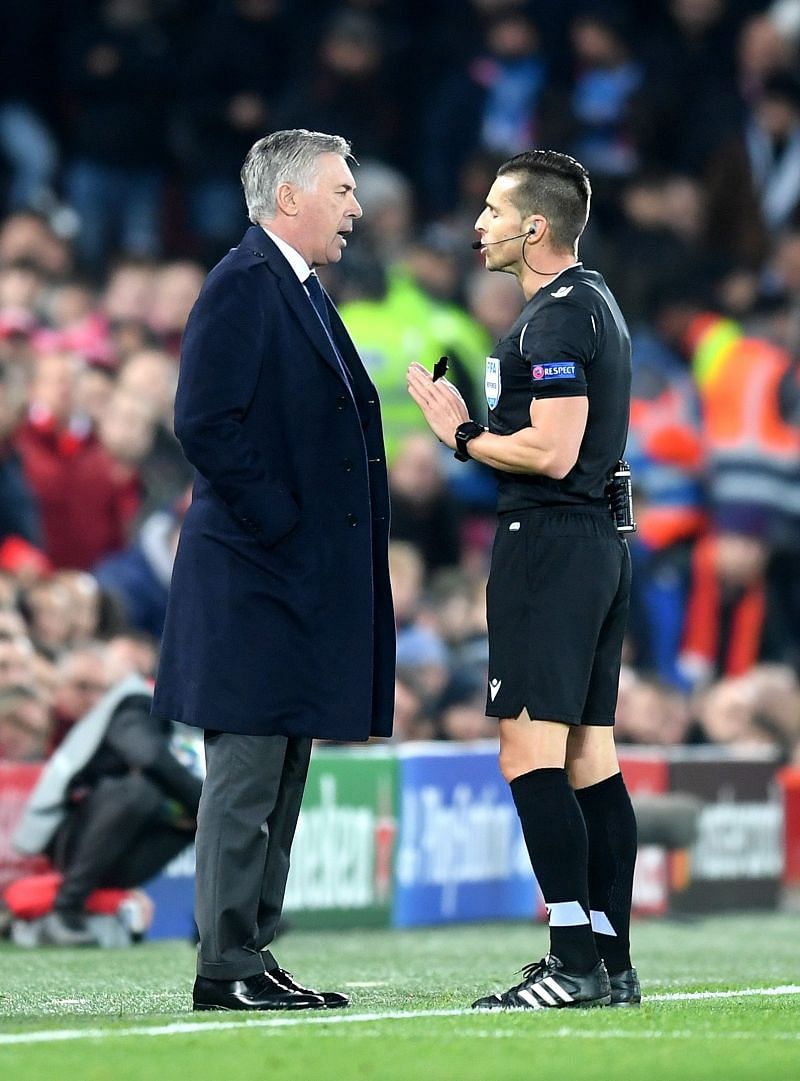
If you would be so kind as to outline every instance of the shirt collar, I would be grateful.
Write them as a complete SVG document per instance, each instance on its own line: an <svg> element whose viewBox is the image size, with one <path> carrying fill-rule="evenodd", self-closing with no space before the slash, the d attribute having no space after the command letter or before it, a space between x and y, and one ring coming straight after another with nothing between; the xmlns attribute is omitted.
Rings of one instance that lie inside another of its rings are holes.
<svg viewBox="0 0 800 1081"><path fill-rule="evenodd" d="M288 262L301 283L304 283L309 276L311 271L304 257L293 247L284 240L265 227L261 226L265 233L275 244Z"/></svg>
<svg viewBox="0 0 800 1081"><path fill-rule="evenodd" d="M548 282L544 283L543 288L553 284L560 276L576 268L582 268L583 265L581 261L577 261L559 272Z"/></svg>

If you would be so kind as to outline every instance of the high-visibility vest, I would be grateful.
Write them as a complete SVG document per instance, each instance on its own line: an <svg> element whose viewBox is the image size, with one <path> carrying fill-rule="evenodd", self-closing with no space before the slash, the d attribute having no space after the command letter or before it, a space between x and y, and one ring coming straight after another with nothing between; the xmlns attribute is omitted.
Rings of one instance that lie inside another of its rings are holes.
<svg viewBox="0 0 800 1081"><path fill-rule="evenodd" d="M697 536L706 527L705 496L703 484L704 454L701 432L699 400L693 378L678 355L660 339L645 329L633 334L633 373L629 432L625 456L631 466L635 492L635 507L638 526L637 541L657 551Z"/></svg>
<svg viewBox="0 0 800 1081"><path fill-rule="evenodd" d="M742 588L734 604L724 613L722 602L722 590L716 571L718 539L711 535L701 539L694 548L692 563L692 576L679 661L679 666L692 682L704 681L719 676L740 676L758 662L766 610L766 591L764 579L759 579ZM723 614L727 615L728 627L722 627Z"/></svg>
<svg viewBox="0 0 800 1081"><path fill-rule="evenodd" d="M780 385L789 365L789 357L785 351L763 340L744 337L736 322L719 317L700 316L689 333L695 343L692 365L701 398L704 436L709 466L712 499L717 502L737 502L769 507L800 516L800 431L785 422L780 411Z"/></svg>
<svg viewBox="0 0 800 1081"><path fill-rule="evenodd" d="M425 307L401 320L385 300L359 300L341 304L339 312L371 378L379 393L387 460L391 464L403 439L412 432L429 432L428 426L421 411L408 392L406 373L410 364L416 360L429 366L438 356L438 342L432 337L425 316Z"/></svg>
<svg viewBox="0 0 800 1081"><path fill-rule="evenodd" d="M698 535L707 523L698 490L698 475L703 459L703 447L696 416L692 415L686 394L681 388L667 385L654 399L632 397L631 402L629 440L626 456L632 466L642 499L637 512L639 538L650 548L660 550L678 542Z"/></svg>

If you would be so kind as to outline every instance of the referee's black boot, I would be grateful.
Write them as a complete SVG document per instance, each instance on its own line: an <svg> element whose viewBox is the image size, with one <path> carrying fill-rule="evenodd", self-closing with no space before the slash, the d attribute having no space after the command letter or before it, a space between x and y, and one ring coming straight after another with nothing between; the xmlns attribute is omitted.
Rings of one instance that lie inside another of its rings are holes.
<svg viewBox="0 0 800 1081"><path fill-rule="evenodd" d="M215 1010L232 1011L240 1010L261 1011L319 1009L326 1008L321 996L309 992L303 993L288 988L268 973L261 973L244 979L234 980L219 980L197 976L193 991L193 1011L211 1011Z"/></svg>
<svg viewBox="0 0 800 1081"><path fill-rule="evenodd" d="M538 962L525 966L522 971L525 979L505 992L484 997L473 1002L472 1009L496 1009L533 1010L556 1008L605 1006L611 1004L611 988L604 961L600 960L588 974L578 974L566 972L560 959L551 954Z"/></svg>
<svg viewBox="0 0 800 1081"><path fill-rule="evenodd" d="M637 1006L641 1005L641 988L635 967L609 976L611 992L611 1005L627 1007Z"/></svg>

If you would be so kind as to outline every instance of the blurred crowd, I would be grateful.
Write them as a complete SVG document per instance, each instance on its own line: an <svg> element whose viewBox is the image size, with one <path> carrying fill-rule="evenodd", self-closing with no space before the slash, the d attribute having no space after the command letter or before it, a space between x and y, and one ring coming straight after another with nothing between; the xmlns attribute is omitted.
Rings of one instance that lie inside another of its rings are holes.
<svg viewBox="0 0 800 1081"><path fill-rule="evenodd" d="M485 415L484 360L524 302L514 278L487 274L471 246L473 224L500 160L527 147L544 146L572 153L591 170L595 201L580 256L605 275L632 327L634 378L628 458L633 470L639 530L631 542L636 574L618 717L620 740L640 744L715 744L769 747L784 761L800 755L800 0L599 0L444 0L432 6L411 0L63 0L9 0L0 7L0 758L43 760L108 687L133 670L149 678L155 670L172 561L192 475L171 430L181 332L208 267L241 237L247 222L237 174L247 148L269 129L300 126L343 134L353 142L363 217L343 261L323 274L382 397L393 500L392 573L398 623L397 740L478 738L497 734L484 715L487 656L484 592L492 534L493 477L478 465L459 466L430 436L404 385L409 361L450 357L450 373L478 419Z"/></svg>

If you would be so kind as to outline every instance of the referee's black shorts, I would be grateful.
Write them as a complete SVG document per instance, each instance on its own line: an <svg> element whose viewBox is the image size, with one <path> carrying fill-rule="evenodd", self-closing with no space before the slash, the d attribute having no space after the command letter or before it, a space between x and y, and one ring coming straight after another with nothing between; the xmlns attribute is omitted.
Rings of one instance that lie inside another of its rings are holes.
<svg viewBox="0 0 800 1081"><path fill-rule="evenodd" d="M487 612L489 635L489 682L486 715L514 719L525 709L531 719L590 725L614 725L621 652L629 601L631 574L627 543L619 537L607 508L586 506L566 509L534 508L501 514L494 543L487 592Z"/></svg>

